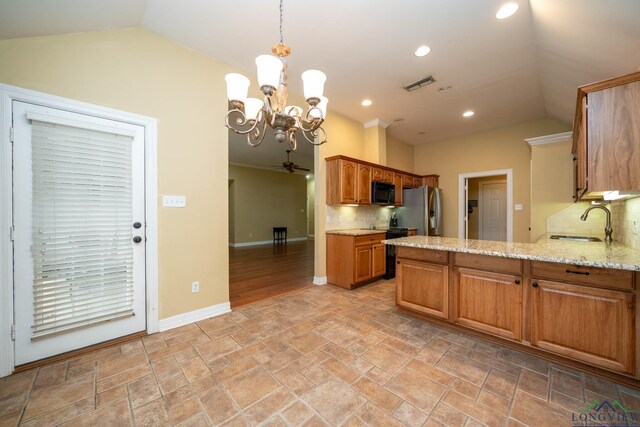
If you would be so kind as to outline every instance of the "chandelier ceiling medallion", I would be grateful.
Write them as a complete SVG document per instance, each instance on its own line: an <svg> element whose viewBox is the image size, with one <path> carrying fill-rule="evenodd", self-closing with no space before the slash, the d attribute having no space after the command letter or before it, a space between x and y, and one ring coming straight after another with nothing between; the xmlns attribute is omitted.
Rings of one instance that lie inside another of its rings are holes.
<svg viewBox="0 0 640 427"><path fill-rule="evenodd" d="M249 78L237 73L230 73L225 76L229 106L225 119L226 126L235 133L247 135L248 144L254 148L263 141L267 124L274 129L276 142L288 141L292 150L297 150L296 131L300 129L306 140L315 146L327 142L326 133L321 126L326 117L328 100L323 94L326 75L319 70L307 70L302 75L305 97L309 107L304 114L302 108L292 105L287 105L288 89L287 65L286 58L291 54L291 49L283 43L282 22L282 0L280 0L280 42L272 47L272 55L260 55L256 59L258 82L265 99L248 98Z"/></svg>

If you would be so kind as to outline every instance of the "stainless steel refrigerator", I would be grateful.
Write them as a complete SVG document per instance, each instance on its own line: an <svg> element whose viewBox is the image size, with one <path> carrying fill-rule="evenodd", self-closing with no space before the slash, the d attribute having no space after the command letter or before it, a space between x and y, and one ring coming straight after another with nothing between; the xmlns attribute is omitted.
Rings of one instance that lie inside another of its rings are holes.
<svg viewBox="0 0 640 427"><path fill-rule="evenodd" d="M403 190L403 203L404 207L400 209L398 213L399 223L400 227L417 228L417 235L438 236L442 235L442 189L431 187L421 187L419 188Z"/></svg>

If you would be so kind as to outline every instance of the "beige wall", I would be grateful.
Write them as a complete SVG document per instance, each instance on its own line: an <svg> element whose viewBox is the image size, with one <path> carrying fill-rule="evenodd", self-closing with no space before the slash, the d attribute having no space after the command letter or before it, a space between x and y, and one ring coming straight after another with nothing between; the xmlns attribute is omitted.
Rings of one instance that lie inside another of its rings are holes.
<svg viewBox="0 0 640 427"><path fill-rule="evenodd" d="M307 235L311 236L314 235L315 219L315 195L314 197L315 189L315 180L312 178L307 181L307 219L308 217L307 226Z"/></svg>
<svg viewBox="0 0 640 427"><path fill-rule="evenodd" d="M182 209L159 207L159 318L163 318L228 301L228 251L226 230L228 225L227 132L223 120L227 107L224 76L231 68L144 29L120 30L23 39L0 40L0 82L148 116L158 119L158 194L186 195L187 207ZM200 293L191 294L191 281L200 281Z"/></svg>
<svg viewBox="0 0 640 427"><path fill-rule="evenodd" d="M326 276L326 245L325 226L327 214L326 197L326 171L325 158L336 155L343 155L367 161L375 162L375 159L365 157L364 128L362 124L337 113L330 111L323 126L328 134L328 143L314 147L314 178L316 183L315 192L315 217L314 276L321 278Z"/></svg>
<svg viewBox="0 0 640 427"><path fill-rule="evenodd" d="M439 187L443 189L444 237L458 237L458 174L503 169L513 169L514 191L514 204L521 203L524 209L513 213L514 223L514 242L529 242L530 206L530 149L523 139L557 133L569 130L569 126L551 119L544 119L466 136L415 146L414 171L419 174L440 174Z"/></svg>
<svg viewBox="0 0 640 427"><path fill-rule="evenodd" d="M496 175L498 176L493 176L474 178L468 180L468 199L479 201L479 190L480 182L491 181L502 181L506 182L508 176L504 175ZM474 208L472 213L468 215L469 222L468 229L468 239L479 239L479 213L480 205L479 207Z"/></svg>
<svg viewBox="0 0 640 427"><path fill-rule="evenodd" d="M531 227L530 238L533 243L545 234L547 230L546 221L548 217L566 208L573 203L573 157L571 153L572 139L547 144L531 146Z"/></svg>
<svg viewBox="0 0 640 427"><path fill-rule="evenodd" d="M229 165L229 179L233 180L233 211L234 239L231 243L239 243L269 241L273 240L273 227L280 226L287 227L287 238L303 238L307 237L306 226L306 208L307 186L305 175L232 165Z"/></svg>
<svg viewBox="0 0 640 427"><path fill-rule="evenodd" d="M374 125L365 128L364 135L364 156L371 162L382 165L387 165L387 151L386 132L386 128L378 125Z"/></svg>
<svg viewBox="0 0 640 427"><path fill-rule="evenodd" d="M414 172L414 146L387 135L386 140L386 153L387 161L386 166L408 172Z"/></svg>

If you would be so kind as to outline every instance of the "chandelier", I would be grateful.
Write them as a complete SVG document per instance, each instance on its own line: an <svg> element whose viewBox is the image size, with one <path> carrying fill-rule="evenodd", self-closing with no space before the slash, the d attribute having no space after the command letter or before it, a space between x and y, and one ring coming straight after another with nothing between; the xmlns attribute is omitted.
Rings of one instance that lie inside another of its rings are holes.
<svg viewBox="0 0 640 427"><path fill-rule="evenodd" d="M301 106L287 105L288 89L287 64L286 59L291 54L291 49L283 43L282 23L283 17L282 0L280 0L280 42L272 47L272 55L260 55L255 60L260 89L264 96L263 100L248 97L249 78L237 73L230 73L225 76L229 109L225 117L225 126L237 134L246 134L248 144L254 148L263 141L267 124L274 130L276 142L281 143L287 140L293 152L297 149L296 133L299 129L307 141L314 145L320 145L326 142L326 133L321 126L326 117L328 100L323 94L326 75L319 70L308 70L302 73L303 89L308 108L304 114Z"/></svg>

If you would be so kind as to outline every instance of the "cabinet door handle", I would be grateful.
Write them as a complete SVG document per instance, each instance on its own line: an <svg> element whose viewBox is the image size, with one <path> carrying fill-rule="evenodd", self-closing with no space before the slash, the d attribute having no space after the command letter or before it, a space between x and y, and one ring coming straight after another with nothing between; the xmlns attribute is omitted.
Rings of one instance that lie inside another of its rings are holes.
<svg viewBox="0 0 640 427"><path fill-rule="evenodd" d="M578 271L567 269L566 268L566 273L576 274L583 275L589 275L590 273L588 272Z"/></svg>
<svg viewBox="0 0 640 427"><path fill-rule="evenodd" d="M522 282L518 279L516 279L515 282L515 284L519 284Z"/></svg>
<svg viewBox="0 0 640 427"><path fill-rule="evenodd" d="M536 282L535 282L531 284L533 285L532 286L535 288L536 288L540 285Z"/></svg>

